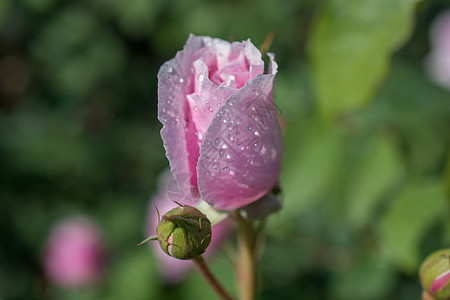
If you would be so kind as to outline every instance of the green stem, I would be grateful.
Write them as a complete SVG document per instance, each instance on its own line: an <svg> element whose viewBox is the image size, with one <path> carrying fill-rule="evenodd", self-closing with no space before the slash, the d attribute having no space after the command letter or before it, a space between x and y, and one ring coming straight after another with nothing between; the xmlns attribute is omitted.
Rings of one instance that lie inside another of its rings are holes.
<svg viewBox="0 0 450 300"><path fill-rule="evenodd" d="M200 273L207 282L221 299L226 300L232 300L232 299L228 294L210 271L206 264L201 256L196 257L192 259L192 260Z"/></svg>
<svg viewBox="0 0 450 300"><path fill-rule="evenodd" d="M237 211L235 215L238 222L238 253L236 270L238 283L240 300L254 300L256 296L257 282L257 272L255 252L256 248L256 235L252 223L249 222L243 219Z"/></svg>

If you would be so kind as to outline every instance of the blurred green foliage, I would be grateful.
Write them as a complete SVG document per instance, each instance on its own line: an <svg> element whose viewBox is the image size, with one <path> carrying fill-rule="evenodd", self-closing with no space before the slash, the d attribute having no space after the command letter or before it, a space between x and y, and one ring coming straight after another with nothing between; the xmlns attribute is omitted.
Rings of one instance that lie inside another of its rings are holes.
<svg viewBox="0 0 450 300"><path fill-rule="evenodd" d="M285 209L269 220L260 273L260 299L419 299L420 287L416 273L420 261L431 251L450 245L449 193L450 189L450 93L434 85L423 71L423 59L428 51L428 30L433 19L450 6L446 0L433 1L251 0L206 1L198 0L96 0L92 1L2 0L0 8L0 299L213 299L212 293L197 273L193 273L177 286L167 288L157 274L156 263L147 248L133 246L142 239L148 199L155 192L157 175L168 165L159 135L160 125L156 118L156 76L159 66L181 49L189 33L238 40L250 38L258 46L270 30L276 31L270 51L275 52L280 66L274 93L285 130L285 158L281 179ZM42 250L50 228L58 220L77 212L90 215L101 224L109 252L109 263L104 282L87 290L68 291L51 286L44 277L41 264ZM228 255L221 251L212 260L213 270L231 291L234 284L233 272Z"/></svg>

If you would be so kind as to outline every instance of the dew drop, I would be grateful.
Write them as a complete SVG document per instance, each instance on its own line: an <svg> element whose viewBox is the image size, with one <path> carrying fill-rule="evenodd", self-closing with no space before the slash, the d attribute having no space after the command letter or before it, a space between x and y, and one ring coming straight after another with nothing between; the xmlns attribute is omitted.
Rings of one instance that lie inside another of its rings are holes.
<svg viewBox="0 0 450 300"><path fill-rule="evenodd" d="M184 81L183 77L182 79L181 77L179 80L180 83L183 83Z"/></svg>
<svg viewBox="0 0 450 300"><path fill-rule="evenodd" d="M202 82L204 79L204 74L199 74L198 77L198 81Z"/></svg>
<svg viewBox="0 0 450 300"><path fill-rule="evenodd" d="M260 135L258 131L255 130L254 133L255 136L259 136Z"/></svg>
<svg viewBox="0 0 450 300"><path fill-rule="evenodd" d="M253 130L252 126L249 126L248 129L249 132L252 132Z"/></svg>
<svg viewBox="0 0 450 300"><path fill-rule="evenodd" d="M211 112L213 112L213 108L210 106L208 106L208 110Z"/></svg>
<svg viewBox="0 0 450 300"><path fill-rule="evenodd" d="M219 156L222 157L225 155L225 150L224 149L220 149L219 152Z"/></svg>
<svg viewBox="0 0 450 300"><path fill-rule="evenodd" d="M256 151L258 148L258 142L256 142L253 144L253 147Z"/></svg>
<svg viewBox="0 0 450 300"><path fill-rule="evenodd" d="M173 68L171 66L167 66L167 68L166 69L168 73L172 73L173 72Z"/></svg>
<svg viewBox="0 0 450 300"><path fill-rule="evenodd" d="M227 172L229 168L228 166L225 166L223 169L224 172Z"/></svg>
<svg viewBox="0 0 450 300"><path fill-rule="evenodd" d="M221 141L219 138L216 138L213 143L215 143L213 144L217 147L220 145Z"/></svg>

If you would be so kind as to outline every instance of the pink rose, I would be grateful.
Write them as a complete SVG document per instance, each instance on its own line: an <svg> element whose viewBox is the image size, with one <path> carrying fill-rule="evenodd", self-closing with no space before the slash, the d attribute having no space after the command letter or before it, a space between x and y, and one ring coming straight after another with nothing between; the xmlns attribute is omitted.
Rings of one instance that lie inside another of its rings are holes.
<svg viewBox="0 0 450 300"><path fill-rule="evenodd" d="M259 51L249 40L230 43L223 40L190 35L183 50L178 52L175 57L164 64L158 73L158 117L163 125L161 134L174 179L183 191L195 198L201 198L215 208L221 210L233 210L254 202L269 192L276 183L279 175L283 150L281 133L273 105L272 86L277 69L273 54L268 53L269 59L268 74L264 74L264 64Z"/></svg>
<svg viewBox="0 0 450 300"><path fill-rule="evenodd" d="M158 217L155 204L162 216L170 210L178 206L174 201L186 203L192 203L196 201L189 199L183 194L179 192L178 186L173 183L169 172L165 172L160 176L159 189L150 202L148 210L145 232L146 236L154 236L156 233L156 228L158 224ZM178 282L185 276L187 272L193 268L193 262L189 260L180 260L172 257L163 252L156 241L148 243L157 259L157 267L165 282L169 284L174 284ZM227 219L212 227L212 232L211 241L205 253L207 259L212 256L231 232L231 222Z"/></svg>
<svg viewBox="0 0 450 300"><path fill-rule="evenodd" d="M80 287L95 283L101 278L105 260L105 254L102 246L100 230L89 218L82 216L76 216L65 220L55 225L51 232L45 248L44 257L44 270L49 280L55 284L64 287Z"/></svg>

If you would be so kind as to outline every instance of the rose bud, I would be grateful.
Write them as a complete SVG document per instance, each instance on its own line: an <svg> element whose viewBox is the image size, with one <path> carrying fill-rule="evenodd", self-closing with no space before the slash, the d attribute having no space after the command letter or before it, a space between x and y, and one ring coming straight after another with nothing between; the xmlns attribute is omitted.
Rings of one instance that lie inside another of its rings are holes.
<svg viewBox="0 0 450 300"><path fill-rule="evenodd" d="M190 206L182 206L171 210L164 215L157 226L157 237L162 250L169 255L175 258L182 259L190 259L198 256L204 253L211 240L211 223L204 214L194 207Z"/></svg>
<svg viewBox="0 0 450 300"><path fill-rule="evenodd" d="M84 216L75 216L62 221L54 226L50 234L44 253L44 270L47 277L53 284L63 287L81 287L95 284L102 277L105 260L105 253L100 230L92 220Z"/></svg>
<svg viewBox="0 0 450 300"><path fill-rule="evenodd" d="M174 208L180 206L174 202L194 204L195 200L182 193L173 181L169 169L160 175L158 182L158 191L150 200L148 208L147 222L144 231L145 235L150 236L155 234L159 219L155 205L162 215ZM177 259L169 256L161 250L159 243L153 242L148 244L157 260L157 268L165 283L170 285L175 284L184 278L187 272L191 270L194 266L191 261ZM195 205L200 211L208 217L212 224L212 235L210 244L204 256L208 259L214 256L232 231L232 225L230 219L224 219L228 214L219 215L214 211L204 202L201 201Z"/></svg>
<svg viewBox="0 0 450 300"><path fill-rule="evenodd" d="M161 67L158 74L158 118L163 125L161 134L173 177L183 192L196 199L200 198L218 210L234 210L256 201L272 190L276 184L279 176L283 149L281 132L273 104L272 87L277 68L273 53L269 53L268 74L264 74L264 62L259 51L249 40L231 43L220 39L190 35L183 49Z"/></svg>
<svg viewBox="0 0 450 300"><path fill-rule="evenodd" d="M446 300L450 299L450 249L446 249L444 250L436 251L426 258L422 264L419 271L420 277L421 282L423 287L434 299L439 300Z"/></svg>

